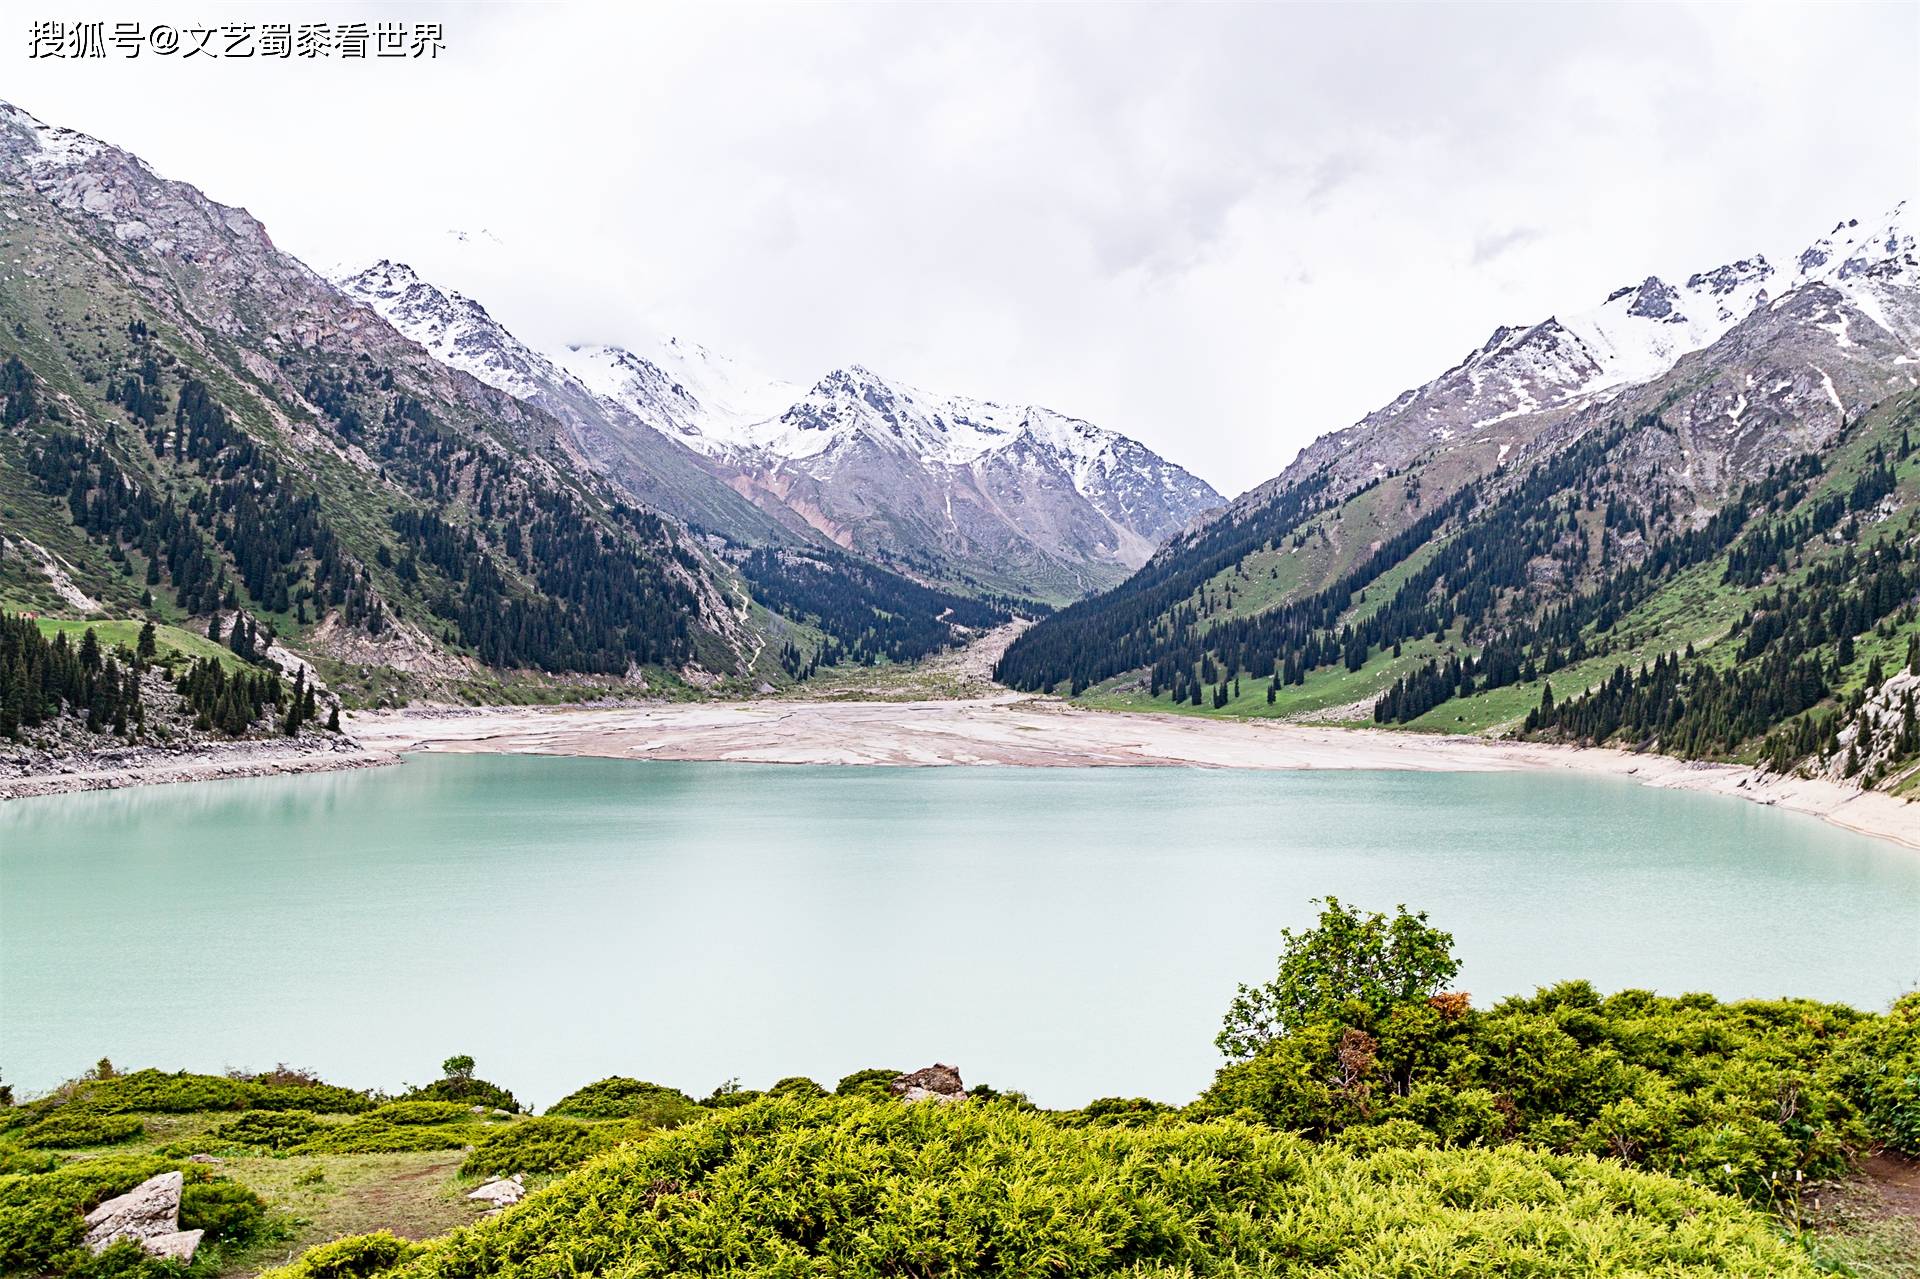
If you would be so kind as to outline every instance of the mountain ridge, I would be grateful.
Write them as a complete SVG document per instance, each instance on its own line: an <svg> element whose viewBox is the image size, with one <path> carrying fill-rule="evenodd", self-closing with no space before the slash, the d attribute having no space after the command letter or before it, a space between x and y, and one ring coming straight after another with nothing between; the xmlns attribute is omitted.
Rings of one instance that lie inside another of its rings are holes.
<svg viewBox="0 0 1920 1279"><path fill-rule="evenodd" d="M469 297L423 281L411 268L385 260L338 281L441 358L501 388L522 391L575 427L590 455L608 459L624 433L656 440L646 456L698 457L700 466L785 529L786 540L822 540L914 576L982 591L1067 600L1117 580L1163 540L1224 500L1209 485L1124 435L1051 410L926 392L852 365L830 371L807 388L762 377L697 344L670 337L647 356L610 344L577 343L548 355L523 344ZM729 522L709 526L747 541L764 540L733 512Z"/></svg>
<svg viewBox="0 0 1920 1279"><path fill-rule="evenodd" d="M1920 793L1920 729L1890 745L1873 737L1914 693L1889 673L1920 664L1920 259L1902 204L1880 222L1844 221L1799 256L1789 289L1767 291L1772 269L1754 257L1689 281L1717 309L1696 324L1659 281L1614 292L1605 307L1688 338L1636 348L1665 369L1647 381L1612 383L1601 360L1565 362L1522 413L1486 411L1526 388L1490 376L1543 349L1575 350L1559 321L1501 331L1464 361L1346 429L1318 439L1288 469L1164 546L1132 580L1038 623L1010 646L997 674L1017 689L1062 691L1104 707L1364 722L1621 744Z"/></svg>

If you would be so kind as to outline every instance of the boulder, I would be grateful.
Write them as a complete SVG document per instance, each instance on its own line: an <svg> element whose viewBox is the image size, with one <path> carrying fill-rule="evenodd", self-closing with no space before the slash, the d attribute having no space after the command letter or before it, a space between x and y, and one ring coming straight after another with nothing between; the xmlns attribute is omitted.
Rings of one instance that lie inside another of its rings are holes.
<svg viewBox="0 0 1920 1279"><path fill-rule="evenodd" d="M523 1174L515 1174L511 1177L492 1180L467 1195L467 1199L481 1201L502 1208L518 1203L526 1194Z"/></svg>
<svg viewBox="0 0 1920 1279"><path fill-rule="evenodd" d="M184 1264L191 1263L204 1233L200 1228L141 1239L141 1247L158 1259L178 1261Z"/></svg>
<svg viewBox="0 0 1920 1279"><path fill-rule="evenodd" d="M965 1099L967 1095L959 1071L953 1065L937 1064L898 1076L889 1083L890 1091L909 1102L929 1100L945 1103Z"/></svg>
<svg viewBox="0 0 1920 1279"><path fill-rule="evenodd" d="M118 1240L132 1239L155 1256L190 1262L203 1234L202 1230L180 1231L178 1220L184 1176L178 1170L155 1175L123 1195L105 1201L86 1215L85 1245L96 1255Z"/></svg>

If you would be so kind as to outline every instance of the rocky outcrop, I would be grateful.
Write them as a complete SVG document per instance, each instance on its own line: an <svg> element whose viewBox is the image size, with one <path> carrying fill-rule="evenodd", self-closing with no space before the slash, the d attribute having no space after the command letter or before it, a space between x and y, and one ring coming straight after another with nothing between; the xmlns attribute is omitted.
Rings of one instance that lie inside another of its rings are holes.
<svg viewBox="0 0 1920 1279"><path fill-rule="evenodd" d="M122 1195L104 1202L86 1215L85 1245L97 1255L121 1240L132 1240L156 1258L190 1263L204 1234L203 1230L180 1230L179 1215L184 1178L178 1170L156 1175Z"/></svg>
<svg viewBox="0 0 1920 1279"><path fill-rule="evenodd" d="M517 1204L526 1194L523 1174L515 1174L511 1177L492 1180L466 1195L468 1199L489 1204L497 1209Z"/></svg>
<svg viewBox="0 0 1920 1279"><path fill-rule="evenodd" d="M949 1065L937 1064L898 1076L889 1085L891 1092L908 1102L931 1101L945 1103L967 1099L967 1095L958 1068Z"/></svg>

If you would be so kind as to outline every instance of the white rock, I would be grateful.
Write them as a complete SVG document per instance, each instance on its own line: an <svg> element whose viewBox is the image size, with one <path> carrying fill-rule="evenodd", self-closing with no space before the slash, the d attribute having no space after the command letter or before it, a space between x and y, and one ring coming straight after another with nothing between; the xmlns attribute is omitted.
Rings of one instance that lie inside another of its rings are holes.
<svg viewBox="0 0 1920 1279"><path fill-rule="evenodd" d="M156 1175L123 1195L105 1201L86 1215L85 1245L97 1254L119 1239L134 1239L145 1245L152 1240L180 1234L178 1218L183 1180L182 1172L172 1171ZM196 1245L199 1232L186 1232L194 1235Z"/></svg>
<svg viewBox="0 0 1920 1279"><path fill-rule="evenodd" d="M87 1243L97 1251L115 1239L126 1236L147 1236L175 1232L184 1177L178 1170L156 1175L122 1195L105 1201L86 1215L85 1221L88 1226Z"/></svg>
<svg viewBox="0 0 1920 1279"><path fill-rule="evenodd" d="M510 1206L519 1202L526 1194L522 1174L516 1174L509 1178L497 1179L487 1183L467 1195L468 1199L490 1203L498 1207Z"/></svg>
<svg viewBox="0 0 1920 1279"><path fill-rule="evenodd" d="M144 1249L157 1258L190 1263L204 1234L202 1229L194 1229L145 1238L139 1241Z"/></svg>

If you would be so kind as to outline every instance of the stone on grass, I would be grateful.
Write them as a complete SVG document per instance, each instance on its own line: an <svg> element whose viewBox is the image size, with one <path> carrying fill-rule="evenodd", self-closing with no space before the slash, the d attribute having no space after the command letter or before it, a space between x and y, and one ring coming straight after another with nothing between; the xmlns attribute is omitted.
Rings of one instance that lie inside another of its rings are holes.
<svg viewBox="0 0 1920 1279"><path fill-rule="evenodd" d="M194 1229L141 1239L141 1246L158 1259L190 1263L204 1234L203 1229Z"/></svg>
<svg viewBox="0 0 1920 1279"><path fill-rule="evenodd" d="M117 1241L130 1238L156 1257L190 1262L204 1233L200 1230L180 1231L178 1219L184 1175L176 1170L156 1175L122 1195L102 1203L86 1215L85 1245L97 1255Z"/></svg>
<svg viewBox="0 0 1920 1279"><path fill-rule="evenodd" d="M515 1174L508 1178L494 1179L466 1195L468 1199L480 1201L503 1207L518 1203L526 1194L523 1174Z"/></svg>

